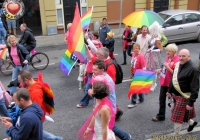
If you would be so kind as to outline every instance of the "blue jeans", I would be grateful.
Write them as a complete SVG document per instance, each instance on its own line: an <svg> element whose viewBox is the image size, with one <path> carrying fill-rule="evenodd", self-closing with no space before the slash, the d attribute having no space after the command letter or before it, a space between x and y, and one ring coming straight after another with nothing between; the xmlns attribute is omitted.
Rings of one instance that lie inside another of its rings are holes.
<svg viewBox="0 0 200 140"><path fill-rule="evenodd" d="M4 43L7 45L6 35L6 31L4 27L0 27L0 44L2 44L2 36L4 40Z"/></svg>
<svg viewBox="0 0 200 140"><path fill-rule="evenodd" d="M123 131L115 125L112 130L116 136L122 140L130 140L130 135L127 133Z"/></svg>
<svg viewBox="0 0 200 140"><path fill-rule="evenodd" d="M0 98L0 115L4 117L9 117L8 111L5 105L5 101L3 97L1 100Z"/></svg>
<svg viewBox="0 0 200 140"><path fill-rule="evenodd" d="M139 96L139 101L142 102L144 101L144 94L137 94L133 94L131 97L131 104L136 104L137 99L137 95Z"/></svg>
<svg viewBox="0 0 200 140"><path fill-rule="evenodd" d="M22 72L22 69L28 70L29 68L28 69L28 64L23 67L21 66L17 66L13 67L12 74L12 81L14 81L18 80L18 75L21 70ZM12 86L12 88L11 86L9 90L11 95L13 95L14 91L18 88L16 86Z"/></svg>
<svg viewBox="0 0 200 140"><path fill-rule="evenodd" d="M43 130L43 139L46 140L62 140L63 138L59 136L55 136L55 135Z"/></svg>
<svg viewBox="0 0 200 140"><path fill-rule="evenodd" d="M88 106L89 102L89 101L91 98L92 97L88 95L88 90L92 88L92 86L90 82L92 77L92 74L88 74L88 78L85 89L85 94L83 98L81 99L80 104L85 105L83 106Z"/></svg>

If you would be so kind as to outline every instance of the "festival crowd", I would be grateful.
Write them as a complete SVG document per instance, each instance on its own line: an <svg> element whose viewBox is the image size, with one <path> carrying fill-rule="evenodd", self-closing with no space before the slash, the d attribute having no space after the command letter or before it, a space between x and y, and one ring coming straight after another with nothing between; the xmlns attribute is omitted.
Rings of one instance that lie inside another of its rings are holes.
<svg viewBox="0 0 200 140"><path fill-rule="evenodd" d="M130 79L134 78L135 73L140 69L146 71L152 71L156 74L149 92L154 92L156 87L160 85L159 106L158 114L151 118L155 122L166 120L166 116L167 98L169 101L169 106L171 109L171 116L170 120L174 123L174 135L179 136L183 123L188 123L187 131L191 132L198 123L195 119L196 116L194 103L198 97L199 87L199 70L190 59L190 53L188 49L183 49L178 52L178 46L175 44L167 44L168 41L161 29L160 25L156 21L149 27L144 25L134 33L129 25L125 25L125 29L122 36L123 44L122 48L123 56L123 62L120 66L114 56L114 47L115 43L114 34L107 23L107 19L103 18L98 32L90 32L88 29L84 31L84 40L87 58L84 62L76 61L79 68L79 74L77 79L79 82L79 90L83 90L85 94L77 104L77 108L85 108L89 105L89 101L93 99L93 109L91 114L81 127L77 133L77 139L82 140L86 139L99 140L115 140L117 136L120 140L131 140L131 135L123 130L115 123L121 119L123 112L117 104L116 93L116 85L121 83L123 79L123 73L121 67L127 64L127 55L130 56L131 63L130 66ZM0 112L2 125L7 129L6 134L13 140L63 140L64 138L43 130L43 121L52 119L47 114L53 114L53 96L49 96L50 90L49 84L42 81L42 75L38 75L37 79L33 78L27 64L30 58L30 51L35 47L27 48L23 44L17 43L16 37L11 35L7 38L8 45L7 45L9 54L8 57L10 62L14 64L11 82L11 88L10 93L15 103L13 107L8 111L6 107L2 90L0 93ZM135 107L145 101L144 93L131 93L130 104L126 105L130 109ZM64 42L68 43L68 39L70 32L71 22L66 26L68 30L64 38ZM166 52L166 58L164 62L161 61L161 53ZM26 28L26 24L22 24L21 26ZM158 80L160 84L156 84ZM46 86L48 90L44 90Z"/></svg>

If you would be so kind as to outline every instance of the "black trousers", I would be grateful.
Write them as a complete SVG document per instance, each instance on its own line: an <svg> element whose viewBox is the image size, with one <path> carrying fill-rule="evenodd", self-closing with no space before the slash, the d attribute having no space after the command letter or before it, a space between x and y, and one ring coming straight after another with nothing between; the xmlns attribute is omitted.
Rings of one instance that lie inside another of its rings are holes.
<svg viewBox="0 0 200 140"><path fill-rule="evenodd" d="M159 112L156 117L157 117L158 120L165 120L166 105L166 94L168 90L168 87L166 86L161 86L160 90L159 103Z"/></svg>
<svg viewBox="0 0 200 140"><path fill-rule="evenodd" d="M131 50L132 50L132 46L127 46L127 47L126 51L123 50L124 63L126 63L126 52L127 50L127 54L131 57L132 57Z"/></svg>

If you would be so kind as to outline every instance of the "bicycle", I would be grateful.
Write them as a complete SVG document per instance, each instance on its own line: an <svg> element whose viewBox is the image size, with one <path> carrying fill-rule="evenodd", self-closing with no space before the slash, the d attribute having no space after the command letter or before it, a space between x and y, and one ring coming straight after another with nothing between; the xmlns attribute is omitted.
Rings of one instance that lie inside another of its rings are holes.
<svg viewBox="0 0 200 140"><path fill-rule="evenodd" d="M30 61L29 60L28 65L31 65L34 69L39 70L43 70L47 67L49 63L49 59L47 55L45 53L41 52L36 52L36 51L34 48L31 52L32 56L31 54ZM8 62L7 60L2 60L2 65L0 66L0 70L3 75L7 76L12 74L12 69L14 65L13 66L12 62Z"/></svg>

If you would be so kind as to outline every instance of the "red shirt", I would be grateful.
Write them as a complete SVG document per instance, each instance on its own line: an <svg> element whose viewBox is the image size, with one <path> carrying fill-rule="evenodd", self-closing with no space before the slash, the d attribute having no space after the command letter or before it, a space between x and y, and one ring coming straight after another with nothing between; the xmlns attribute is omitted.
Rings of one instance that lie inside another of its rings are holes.
<svg viewBox="0 0 200 140"><path fill-rule="evenodd" d="M133 67L132 65L133 71L133 75L135 73L136 69L143 69L145 66L145 59L143 54L141 53L136 56L135 55L133 52L132 56L132 60L131 61L133 64L132 63Z"/></svg>
<svg viewBox="0 0 200 140"><path fill-rule="evenodd" d="M162 70L160 74L160 84L161 86L165 86L169 87L170 82L172 78L172 73L169 71L163 66ZM178 54L177 56L176 54L171 60L168 56L165 61L166 62L167 62L169 66L173 71L174 69L176 64L179 60Z"/></svg>
<svg viewBox="0 0 200 140"><path fill-rule="evenodd" d="M115 84L116 80L116 69L114 65L115 64L110 64L112 65L109 65L106 71L109 76L111 77ZM110 58L106 58L108 59L104 60L105 65L109 63L109 62L113 60ZM97 61L97 58L96 57L92 57L92 62L93 64L96 59Z"/></svg>

